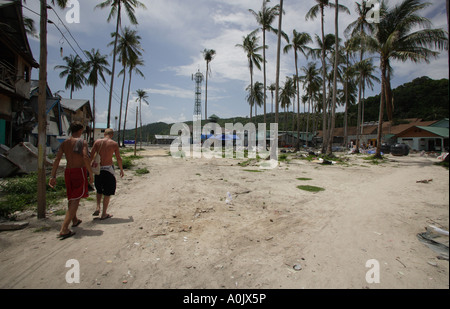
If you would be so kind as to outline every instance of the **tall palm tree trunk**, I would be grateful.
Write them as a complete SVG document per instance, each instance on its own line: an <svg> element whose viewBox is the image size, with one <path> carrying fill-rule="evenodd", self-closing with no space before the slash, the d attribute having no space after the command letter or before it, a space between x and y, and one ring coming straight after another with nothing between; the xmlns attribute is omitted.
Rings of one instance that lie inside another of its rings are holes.
<svg viewBox="0 0 450 309"><path fill-rule="evenodd" d="M322 61L323 89L323 110L322 121L323 119L322 128L323 132L322 153L326 153L327 137L327 121L326 117L327 109L327 97L326 90L327 92L326 81L326 64L325 55L324 24L324 8L325 7L321 6L321 24L322 48Z"/></svg>
<svg viewBox="0 0 450 309"><path fill-rule="evenodd" d="M95 116L96 112L95 111L95 105L96 101L95 103L96 91L96 87L94 84L93 89L93 130L92 137L91 141L94 142L95 138L95 123L96 125L95 119L96 121Z"/></svg>
<svg viewBox="0 0 450 309"><path fill-rule="evenodd" d="M356 142L356 148L355 153L359 153L360 143L360 136L361 118L361 99L362 85L362 81L361 78L359 82L358 99L358 113L357 117Z"/></svg>
<svg viewBox="0 0 450 309"><path fill-rule="evenodd" d="M264 26L263 29L263 72L264 94L264 117L265 129L266 127L266 47L265 49L266 43L266 32Z"/></svg>
<svg viewBox="0 0 450 309"><path fill-rule="evenodd" d="M329 136L327 154L330 155L332 154L332 147L334 136L334 132L336 117L336 108L337 86L337 69L338 65L339 47L339 35L338 28L339 2L340 1L336 0L335 7L335 58L334 63L333 86L332 103L331 110L332 108L331 120L331 124L329 132Z"/></svg>
<svg viewBox="0 0 450 309"><path fill-rule="evenodd" d="M123 129L122 146L125 146L125 134L126 126L127 116L128 106L130 90L131 86L132 70L130 70L129 75L130 73L129 79L128 90L126 104L125 110L124 123Z"/></svg>
<svg viewBox="0 0 450 309"><path fill-rule="evenodd" d="M311 99L312 101L312 93L311 93L309 98L308 99L308 111L307 116L306 129L307 137L308 139L309 127L310 113L310 109L312 104Z"/></svg>
<svg viewBox="0 0 450 309"><path fill-rule="evenodd" d="M251 92L253 95L254 90L253 83L253 68L251 64L250 69L251 85ZM250 123L252 120L252 113L253 107L250 103ZM256 103L255 104L256 106Z"/></svg>
<svg viewBox="0 0 450 309"><path fill-rule="evenodd" d="M295 52L295 61L296 73L297 99L297 141L296 150L299 151L300 149L300 93L299 86L300 86L299 82L298 65L298 55L296 51Z"/></svg>
<svg viewBox="0 0 450 309"><path fill-rule="evenodd" d="M140 124L140 148L142 148L142 108L141 101L143 100L140 100L139 104L139 108Z"/></svg>
<svg viewBox="0 0 450 309"><path fill-rule="evenodd" d="M276 83L275 104L275 122L278 123L279 118L278 114L279 110L279 90L280 68L281 46L281 38L282 24L283 0L280 0L280 6L279 23L278 28L277 49L277 60L276 79Z"/></svg>
<svg viewBox="0 0 450 309"><path fill-rule="evenodd" d="M380 65L382 77L381 88L380 102L379 117L377 135L377 144L375 158L382 158L381 153L381 142L382 130L384 111L385 98L386 76L386 64L385 60L381 57L381 63Z"/></svg>
<svg viewBox="0 0 450 309"><path fill-rule="evenodd" d="M121 98L120 105L119 116L118 133L118 142L120 142L121 131L120 129L121 125L122 111L123 107L123 103L124 87L126 79L126 68L124 65L124 74L121 92Z"/></svg>
<svg viewBox="0 0 450 309"><path fill-rule="evenodd" d="M362 94L362 95L361 118L361 135L364 135L364 112L365 94L365 85L366 81L364 77L363 81Z"/></svg>
<svg viewBox="0 0 450 309"><path fill-rule="evenodd" d="M108 109L107 122L107 127L110 128L111 109L114 80L115 70L116 61L116 57L117 51L116 53L118 38L118 34L120 21L121 11L121 6L119 3L118 7L117 20L116 24L115 39L113 53L113 61L111 75L111 79L109 97Z"/></svg>
<svg viewBox="0 0 450 309"><path fill-rule="evenodd" d="M210 62L206 61L206 73L205 90L205 121L207 121L207 103L208 83L208 77L209 67L209 63Z"/></svg>
<svg viewBox="0 0 450 309"><path fill-rule="evenodd" d="M347 143L348 135L348 76L346 73L345 78L345 104L344 123L344 145L342 146L346 147ZM349 55L348 50L347 48L346 55L346 68L348 74L349 60Z"/></svg>

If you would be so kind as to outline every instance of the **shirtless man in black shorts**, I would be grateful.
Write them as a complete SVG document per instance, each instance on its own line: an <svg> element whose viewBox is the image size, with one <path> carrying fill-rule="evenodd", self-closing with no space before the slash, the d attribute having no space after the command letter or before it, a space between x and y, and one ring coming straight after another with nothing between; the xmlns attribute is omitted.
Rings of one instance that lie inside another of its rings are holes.
<svg viewBox="0 0 450 309"><path fill-rule="evenodd" d="M100 219L102 220L107 219L112 217L107 211L111 196L115 194L116 186L116 181L112 156L115 155L120 171L120 176L123 177L124 173L118 143L112 140L114 133L112 129L106 129L103 139L100 139L95 142L91 151L91 154L95 154L98 150L101 158L101 166L100 175L95 175L95 186L97 193L97 206L96 211L92 214L97 217L100 213L100 207L103 197L103 207Z"/></svg>

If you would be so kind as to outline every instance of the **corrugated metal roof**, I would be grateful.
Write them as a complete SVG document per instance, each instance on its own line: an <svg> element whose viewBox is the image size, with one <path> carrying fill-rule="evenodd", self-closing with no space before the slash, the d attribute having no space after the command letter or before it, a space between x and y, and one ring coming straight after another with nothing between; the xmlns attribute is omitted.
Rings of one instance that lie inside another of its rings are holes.
<svg viewBox="0 0 450 309"><path fill-rule="evenodd" d="M89 103L89 100L83 99L63 99L62 97L61 102L61 104L63 107L72 111L76 111L83 107L84 105Z"/></svg>
<svg viewBox="0 0 450 309"><path fill-rule="evenodd" d="M429 127L422 126L418 126L416 127L426 131L427 131L444 138L449 138L449 128L439 127L433 127L427 126Z"/></svg>

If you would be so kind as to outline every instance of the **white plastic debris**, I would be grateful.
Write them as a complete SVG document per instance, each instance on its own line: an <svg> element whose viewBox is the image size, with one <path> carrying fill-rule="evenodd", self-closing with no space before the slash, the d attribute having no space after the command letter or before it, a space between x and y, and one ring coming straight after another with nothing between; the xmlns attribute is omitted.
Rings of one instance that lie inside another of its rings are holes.
<svg viewBox="0 0 450 309"><path fill-rule="evenodd" d="M230 193L231 192L227 192L227 197L225 201L227 205L231 205L232 203L232 197Z"/></svg>

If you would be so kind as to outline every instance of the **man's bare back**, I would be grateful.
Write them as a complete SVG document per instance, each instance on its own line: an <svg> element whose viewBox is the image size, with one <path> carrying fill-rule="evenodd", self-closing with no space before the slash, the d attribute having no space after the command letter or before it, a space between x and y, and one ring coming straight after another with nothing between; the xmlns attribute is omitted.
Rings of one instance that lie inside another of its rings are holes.
<svg viewBox="0 0 450 309"><path fill-rule="evenodd" d="M94 143L92 150L91 151L92 155L98 151L101 157L101 166L109 166L113 165L113 163L112 156L115 155L117 160L121 159L119 149L118 143L113 140L109 138L106 138L98 140Z"/></svg>
<svg viewBox="0 0 450 309"><path fill-rule="evenodd" d="M71 137L63 142L61 145L57 155L59 158L64 154L66 158L67 163L65 168L80 168L85 167L85 160L89 160L88 150L87 146L87 142L81 139ZM79 143L82 142L82 152L81 154L74 152L74 148L77 142Z"/></svg>

